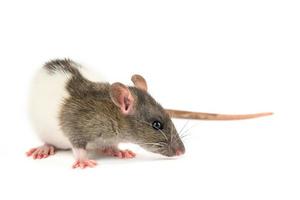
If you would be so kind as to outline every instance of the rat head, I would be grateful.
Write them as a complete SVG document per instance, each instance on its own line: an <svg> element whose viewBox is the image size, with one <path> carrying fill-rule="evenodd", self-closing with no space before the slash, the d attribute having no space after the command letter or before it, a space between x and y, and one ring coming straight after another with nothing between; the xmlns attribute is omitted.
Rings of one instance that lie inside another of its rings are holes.
<svg viewBox="0 0 300 200"><path fill-rule="evenodd" d="M184 146L169 115L163 108L163 107L156 102L153 97L151 97L147 91L147 84L144 78L139 75L134 75L131 79L136 87L128 87L120 83L115 83L110 86L110 95L113 102L119 107L120 111L126 122L126 130L123 134L123 137L129 141L138 144L145 149L152 152L161 154L165 156L174 156L183 154L185 150Z"/></svg>

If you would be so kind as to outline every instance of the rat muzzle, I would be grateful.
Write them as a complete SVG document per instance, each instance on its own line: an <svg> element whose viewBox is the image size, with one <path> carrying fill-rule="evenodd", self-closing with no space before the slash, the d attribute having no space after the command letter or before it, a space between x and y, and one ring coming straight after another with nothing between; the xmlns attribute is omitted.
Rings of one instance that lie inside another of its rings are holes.
<svg viewBox="0 0 300 200"><path fill-rule="evenodd" d="M185 153L185 149L184 145L181 140L179 140L170 144L169 149L167 153L166 155L165 153L166 156L171 157L176 156L180 156L184 154Z"/></svg>

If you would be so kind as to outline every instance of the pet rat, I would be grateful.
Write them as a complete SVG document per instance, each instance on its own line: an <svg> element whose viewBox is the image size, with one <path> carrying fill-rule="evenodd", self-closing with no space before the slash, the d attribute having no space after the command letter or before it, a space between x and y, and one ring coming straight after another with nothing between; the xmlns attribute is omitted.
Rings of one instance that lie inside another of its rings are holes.
<svg viewBox="0 0 300 200"><path fill-rule="evenodd" d="M39 137L44 143L44 145L28 150L27 155L37 159L45 158L54 154L56 149L72 149L75 158L75 162L72 168L80 168L93 167L97 164L96 161L89 159L87 153L88 146L96 144L97 148L110 155L122 158L132 158L136 154L129 150L122 151L118 147L119 142L128 142L136 144L149 151L163 155L168 157L181 155L185 153L185 148L171 119L168 113L147 91L147 84L144 78L138 74L131 77L135 87L130 87L118 82L111 84L104 82L94 82L84 68L74 61L67 59L62 60L54 60L47 63L39 70L34 80L30 102L30 113L33 124Z"/></svg>
<svg viewBox="0 0 300 200"><path fill-rule="evenodd" d="M95 78L79 64L69 59L55 60L46 63L39 71L34 80L30 102L30 112L33 125L39 137L45 143L42 146L30 149L26 154L36 159L42 159L54 154L56 149L72 149L76 160L72 168L79 168L94 167L97 162L89 159L87 155L88 145L93 145L104 153L122 158L134 158L136 154L129 150L119 150L117 145L121 142L128 142L137 144L149 151L166 156L178 156L185 153L185 148L170 118L200 119L203 120L234 120L254 118L270 115L273 113L263 113L240 115L228 115L185 111L169 109L165 109L153 99L147 91L148 89L146 81L141 75L133 75L131 79L135 87L128 87L121 83L116 83L110 84Z"/></svg>

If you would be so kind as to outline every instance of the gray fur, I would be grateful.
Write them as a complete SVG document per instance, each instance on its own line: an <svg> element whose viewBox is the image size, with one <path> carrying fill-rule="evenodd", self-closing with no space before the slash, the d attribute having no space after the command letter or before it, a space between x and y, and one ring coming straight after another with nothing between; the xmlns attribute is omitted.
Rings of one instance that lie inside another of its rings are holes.
<svg viewBox="0 0 300 200"><path fill-rule="evenodd" d="M57 60L52 60L46 63L45 63L44 67L47 69L50 74L55 74L55 72L60 71L65 73L69 73L68 72L74 75L78 75L79 73L78 69L76 69L81 67L81 66L73 61L69 59L55 59Z"/></svg>
<svg viewBox="0 0 300 200"><path fill-rule="evenodd" d="M84 78L80 73L78 69L79 65L69 59L63 60L56 60L46 63L45 66L52 76L57 72L71 73L73 75L66 86L69 93L70 97L64 101L60 115L60 124L64 133L69 139L73 147L85 149L89 143L93 143L100 139L101 140L116 146L119 142L130 142L139 144L144 148L150 151L168 156L175 155L177 148L184 152L184 147L172 122L169 116L161 106L146 92L135 87L128 87L135 101L133 114L126 116L121 113L119 108L113 102L110 97L110 84L106 83L100 83L92 82ZM159 131L152 128L151 123L156 120L161 121L164 125L163 131ZM161 144L161 146L150 145L144 143L154 143Z"/></svg>

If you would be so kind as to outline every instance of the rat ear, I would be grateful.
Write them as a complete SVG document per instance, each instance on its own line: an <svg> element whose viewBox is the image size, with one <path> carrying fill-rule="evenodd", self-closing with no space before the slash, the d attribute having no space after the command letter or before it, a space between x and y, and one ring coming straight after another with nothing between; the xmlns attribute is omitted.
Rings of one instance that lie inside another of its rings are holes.
<svg viewBox="0 0 300 200"><path fill-rule="evenodd" d="M133 107L134 99L128 87L122 84L117 82L118 83L113 83L110 87L110 96L113 102L120 108L122 113L126 115L131 114L133 111Z"/></svg>
<svg viewBox="0 0 300 200"><path fill-rule="evenodd" d="M136 74L132 76L131 79L135 86L136 87L142 90L147 91L148 87L147 89L147 85L146 80L140 75Z"/></svg>

